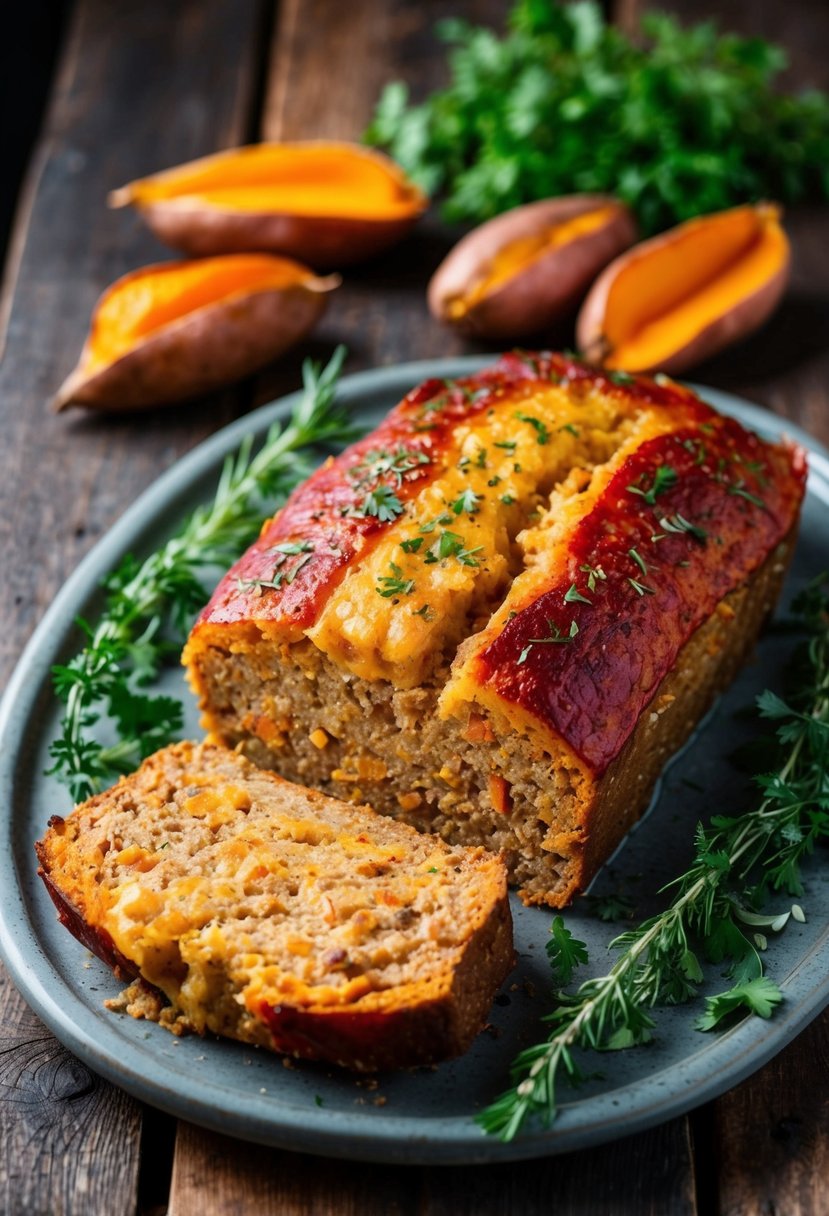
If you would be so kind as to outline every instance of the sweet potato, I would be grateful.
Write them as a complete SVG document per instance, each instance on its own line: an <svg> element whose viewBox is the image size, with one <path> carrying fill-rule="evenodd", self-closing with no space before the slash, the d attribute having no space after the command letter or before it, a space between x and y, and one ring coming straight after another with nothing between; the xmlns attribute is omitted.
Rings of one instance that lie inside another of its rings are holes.
<svg viewBox="0 0 829 1216"><path fill-rule="evenodd" d="M541 201L515 208L476 228L457 244L435 273L429 285L428 300L431 313L439 320L477 337L513 340L542 330L574 309L600 270L637 238L633 218L623 204L602 195L577 195Z"/></svg>
<svg viewBox="0 0 829 1216"><path fill-rule="evenodd" d="M351 264L389 247L405 234L428 204L428 200L389 157L358 145L340 142L311 141L252 145L223 152L130 183L110 195L110 206L136 205L151 230L163 242L190 255L200 256L243 251L263 251L288 255L319 269Z"/></svg>
<svg viewBox="0 0 829 1216"><path fill-rule="evenodd" d="M768 318L783 294L789 274L789 244L780 223L780 210L771 203L740 207L694 219L640 244L616 259L598 278L583 305L577 323L577 344L589 359L609 368L640 372L660 370L675 375L755 330Z"/></svg>
<svg viewBox="0 0 829 1216"><path fill-rule="evenodd" d="M301 339L313 327L325 309L327 293L340 282L336 276L320 280L308 268L287 259L260 254L227 256L188 262L170 262L143 267L117 280L100 298L93 313L90 331L78 364L55 396L58 411L72 404L110 411L142 408L192 397L251 373Z"/></svg>

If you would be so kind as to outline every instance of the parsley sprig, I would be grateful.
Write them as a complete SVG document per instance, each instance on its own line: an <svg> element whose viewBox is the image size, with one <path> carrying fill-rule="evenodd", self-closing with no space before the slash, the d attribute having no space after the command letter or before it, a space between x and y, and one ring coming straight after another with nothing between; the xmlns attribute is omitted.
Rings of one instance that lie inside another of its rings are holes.
<svg viewBox="0 0 829 1216"><path fill-rule="evenodd" d="M762 954L768 938L758 930L780 931L789 919L802 920L805 914L797 903L784 913L758 911L773 893L802 894L800 863L829 832L829 576L822 574L795 600L794 609L809 634L800 683L788 702L768 691L758 698L759 713L774 724L781 759L775 770L755 779L762 795L759 805L737 816L714 816L709 826L697 828L695 856L689 869L667 886L674 898L663 911L616 937L610 947L619 953L608 973L585 980L573 993L563 992L546 1020L551 1028L547 1040L520 1053L513 1065L513 1086L478 1117L484 1131L510 1141L532 1116L549 1125L557 1115L559 1082L577 1083L584 1078L577 1051L621 1049L649 1041L655 1028L653 1006L684 1002L696 996L705 961L717 965L729 959L730 988L707 999L695 1026L708 1031L736 1012L751 1012L766 1019L783 998L778 986L764 973ZM563 983L583 957L576 940L562 934L563 926L554 922L549 952L556 977Z"/></svg>
<svg viewBox="0 0 829 1216"><path fill-rule="evenodd" d="M74 799L82 800L173 738L182 727L183 709L178 699L143 692L169 657L177 652L194 615L203 605L207 594L204 583L209 574L234 562L259 531L266 498L272 508L313 471L319 445L340 444L354 437L354 430L335 393L346 351L340 346L325 368L308 360L303 366L303 394L286 427L274 422L260 450L252 455L253 437L246 437L236 454L226 458L213 501L196 509L175 534L142 562L129 554L104 582L106 600L98 623L78 622L87 642L76 656L53 670L54 688L65 705L59 735L50 746L52 765L49 771L68 787ZM107 723L118 740L110 745L100 742L93 728Z"/></svg>
<svg viewBox="0 0 829 1216"><path fill-rule="evenodd" d="M398 81L385 87L366 138L383 147L430 193L443 193L449 219L479 222L524 202L576 192L615 193L634 209L646 234L690 217L769 197L785 202L829 197L829 183L822 169L829 160L829 97L816 91L787 96L775 88L775 80L787 62L783 50L758 38L720 34L712 21L685 28L669 15L649 12L631 38L605 21L600 4L586 0L570 4L517 0L505 35L458 20L441 22L438 32L449 45L450 84L419 105L410 105L408 85Z"/></svg>

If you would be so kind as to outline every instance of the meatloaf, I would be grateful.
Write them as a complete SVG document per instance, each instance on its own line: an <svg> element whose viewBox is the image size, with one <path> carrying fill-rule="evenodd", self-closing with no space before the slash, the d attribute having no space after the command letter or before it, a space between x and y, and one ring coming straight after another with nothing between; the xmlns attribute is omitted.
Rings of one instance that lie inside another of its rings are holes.
<svg viewBox="0 0 829 1216"><path fill-rule="evenodd" d="M372 434L322 466L264 526L259 539L224 578L193 629L183 656L211 735L295 780L371 806L458 844L481 844L504 853L524 901L561 906L581 891L648 803L658 773L745 659L777 597L793 546L806 471L803 453L791 445L767 443L666 377L644 378L600 371L563 355L513 353L484 372L452 381L430 380L414 389Z"/></svg>
<svg viewBox="0 0 829 1216"><path fill-rule="evenodd" d="M326 1060L358 1070L426 1064L464 1051L481 1027L499 984L513 965L505 864L488 850L454 846L358 807L297 787L216 745L181 743L155 754L133 775L75 809L68 818L54 817L37 849L42 874L62 920L81 941L124 976L139 976L168 1003L136 1001L130 1012L150 1010L171 1028L211 1032L296 1056Z"/></svg>

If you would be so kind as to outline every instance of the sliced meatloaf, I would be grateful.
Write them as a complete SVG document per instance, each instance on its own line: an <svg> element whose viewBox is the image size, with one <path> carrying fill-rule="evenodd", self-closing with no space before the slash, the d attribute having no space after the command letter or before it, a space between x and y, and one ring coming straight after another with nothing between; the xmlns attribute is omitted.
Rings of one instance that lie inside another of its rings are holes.
<svg viewBox="0 0 829 1216"><path fill-rule="evenodd" d="M169 1002L161 1018L168 1025L215 1033L296 1056L325 1060L358 1070L400 1067L433 1062L464 1051L482 1026L498 986L512 966L513 952L505 864L483 848L456 847L360 808L293 785L217 745L182 743L156 753L133 775L75 809L67 819L54 817L37 849L42 875L66 927L124 977L140 976Z"/></svg>
<svg viewBox="0 0 829 1216"><path fill-rule="evenodd" d="M584 886L648 803L658 772L746 657L775 602L791 551L806 477L803 453L790 446L765 442L669 379L603 373L564 356L514 354L479 374L451 382L431 380L412 391L373 434L326 463L263 528L260 538L222 582L192 631L184 657L211 734L285 776L371 806L456 842L502 850L525 901L562 905Z"/></svg>

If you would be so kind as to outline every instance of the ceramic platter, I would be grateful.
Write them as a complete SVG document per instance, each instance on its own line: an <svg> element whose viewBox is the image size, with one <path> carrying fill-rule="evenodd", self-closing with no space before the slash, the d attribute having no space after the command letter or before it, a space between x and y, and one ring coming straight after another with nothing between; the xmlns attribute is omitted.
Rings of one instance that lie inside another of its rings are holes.
<svg viewBox="0 0 829 1216"><path fill-rule="evenodd" d="M99 582L127 551L142 555L153 550L194 505L211 498L221 463L249 431L259 439L274 420L288 417L293 397L260 409L212 437L157 480L94 548L56 598L26 650L6 692L0 722L0 947L13 977L28 1002L63 1043L94 1070L144 1101L201 1125L263 1144L353 1159L415 1163L467 1163L536 1157L593 1145L646 1128L713 1098L744 1079L788 1043L829 1001L829 871L815 863L807 873L806 924L792 923L767 951L768 968L786 999L770 1021L750 1017L723 1033L703 1035L692 1028L697 1008L660 1009L652 1046L602 1057L602 1076L569 1093L553 1129L533 1128L507 1146L482 1134L473 1116L506 1087L510 1062L519 1050L544 1036L541 1018L553 1001L544 950L551 913L514 904L518 965L493 1006L490 1025L463 1058L430 1071L379 1076L376 1088L330 1068L303 1064L286 1070L279 1057L228 1042L174 1037L160 1027L104 1011L102 1002L119 991L119 982L62 929L37 874L33 846L51 814L69 811L68 793L45 775L48 745L58 732L59 710L51 691L49 668L78 650L77 615L94 618L100 607ZM626 894L640 918L661 907L658 889L688 863L694 824L711 813L744 805L751 792L729 757L751 729L737 713L764 687L779 687L792 639L772 632L761 643L757 660L746 669L664 774L650 811L597 879L593 891ZM718 391L702 389L709 402L769 437L789 433L810 449L810 480L799 545L783 602L829 561L829 463L809 437L770 413ZM339 393L359 424L371 426L416 383L427 376L454 377L481 367L481 359L454 359L387 368L346 378ZM606 944L620 927L601 922L581 902L567 913L567 925L590 947L591 965L599 974L607 965ZM195 709L180 672L171 670L163 686L188 702L187 730L199 737ZM724 982L714 974L709 991L721 990Z"/></svg>

